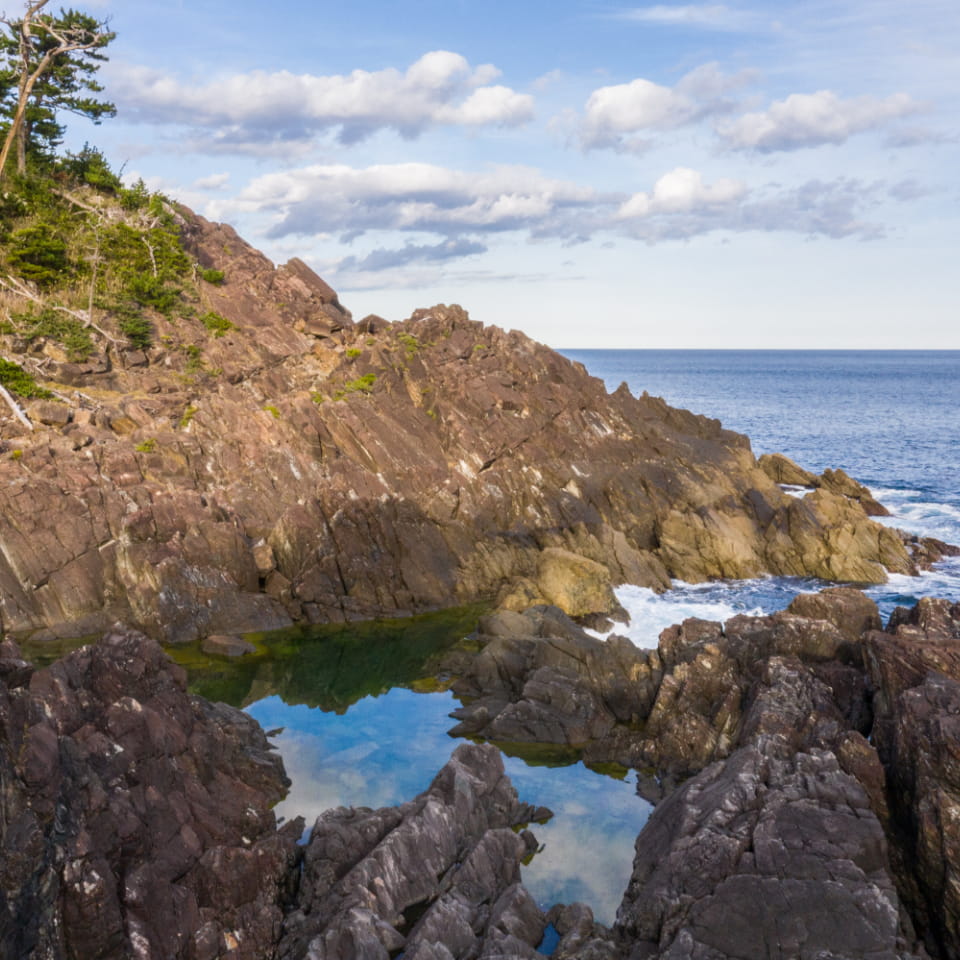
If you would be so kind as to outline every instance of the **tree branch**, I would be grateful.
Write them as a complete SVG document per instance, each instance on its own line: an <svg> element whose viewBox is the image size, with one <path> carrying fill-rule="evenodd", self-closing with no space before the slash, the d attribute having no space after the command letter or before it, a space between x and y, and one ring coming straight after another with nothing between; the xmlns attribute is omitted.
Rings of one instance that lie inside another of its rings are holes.
<svg viewBox="0 0 960 960"><path fill-rule="evenodd" d="M0 383L0 395L6 402L18 420L31 431L35 428L23 410L4 386Z"/></svg>

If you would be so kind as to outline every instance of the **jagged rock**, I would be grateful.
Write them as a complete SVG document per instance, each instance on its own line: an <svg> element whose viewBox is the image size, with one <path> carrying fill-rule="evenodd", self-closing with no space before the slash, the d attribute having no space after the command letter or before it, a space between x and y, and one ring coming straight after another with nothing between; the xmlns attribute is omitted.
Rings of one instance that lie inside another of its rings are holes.
<svg viewBox="0 0 960 960"><path fill-rule="evenodd" d="M763 454L758 460L758 464L770 478L779 484L823 489L846 497L859 503L869 516L889 516L889 511L873 497L868 488L853 479L841 469L827 469L819 476L798 466L795 462L782 454Z"/></svg>
<svg viewBox="0 0 960 960"><path fill-rule="evenodd" d="M117 362L70 370L72 384L97 388L85 401L89 443L50 443L58 427L44 427L18 460L0 457L0 511L6 519L0 553L0 614L6 629L24 634L99 615L101 629L117 618L173 643L213 634L426 610L514 591L513 607L551 600L580 615L615 612L607 584L632 583L665 590L674 576L689 581L770 573L879 583L889 570L910 573L936 553L872 522L849 496L820 489L799 501L784 494L754 460L746 438L650 396L634 397L623 387L611 394L582 368L518 333L474 323L460 307L437 305L395 325L372 321L355 327L331 288L298 260L277 269L231 230L181 210L187 251L204 267L223 271L223 284L204 284L204 304L231 324L223 336L206 338L201 357L185 352L176 328L157 316L157 342L130 367ZM563 551L583 559L558 564Z"/></svg>
<svg viewBox="0 0 960 960"><path fill-rule="evenodd" d="M890 875L884 834L857 780L843 772L832 752L816 750L786 756L762 744L742 748L725 762L713 764L658 805L637 842L633 874L617 916L615 932L628 943L630 960L645 958L728 958L757 957L812 960L833 957L902 960L912 956L909 932L900 926L900 904Z"/></svg>
<svg viewBox="0 0 960 960"><path fill-rule="evenodd" d="M505 610L481 622L481 630L495 631L493 636L479 638L486 643L452 688L469 703L451 714L461 721L450 733L455 736L476 735L495 740L552 743L583 746L591 743L595 756L603 749L597 742L614 736L620 726L634 724L647 715L659 682L660 667L658 655L638 649L625 638L614 636L605 641L590 636L556 608L538 606L521 615Z"/></svg>
<svg viewBox="0 0 960 960"><path fill-rule="evenodd" d="M960 957L960 784L960 682L940 675L930 675L919 685L902 693L898 700L892 741L883 745L887 758L896 836L902 838L902 862L910 868L905 878L919 928L927 934L931 953L940 953L950 960Z"/></svg>
<svg viewBox="0 0 960 960"><path fill-rule="evenodd" d="M847 475L842 469L831 469L827 468L818 478L820 487L829 491L840 494L853 500L861 505L868 516L890 516L889 510L873 498L868 488Z"/></svg>
<svg viewBox="0 0 960 960"><path fill-rule="evenodd" d="M515 830L541 814L519 801L504 772L500 753L492 747L461 744L424 794L399 807L377 810L336 808L318 818L304 856L303 876L297 906L287 917L277 955L280 960L298 960L305 956L334 960L353 960L360 957L385 958L400 950L411 960L478 957L537 957L535 949L542 937L546 919L519 883L519 861L537 846L531 834Z"/></svg>
<svg viewBox="0 0 960 960"><path fill-rule="evenodd" d="M865 637L865 659L875 690L873 739L886 770L890 810L901 891L910 906L919 933L926 937L932 954L960 958L960 876L956 875L960 858L960 774L960 605L941 599L922 598L913 609L897 608L885 632L873 631Z"/></svg>
<svg viewBox="0 0 960 960"><path fill-rule="evenodd" d="M273 948L296 862L298 823L277 834L271 808L288 786L281 763L253 719L223 704L214 705L186 693L184 672L168 660L155 642L131 631L115 630L96 645L84 647L45 669L5 671L0 690L0 839L0 940L6 957L52 959L85 957L157 956L195 960L226 955L260 960ZM15 646L5 643L0 664L19 660Z"/></svg>
<svg viewBox="0 0 960 960"><path fill-rule="evenodd" d="M761 455L758 459L758 465L775 483L793 486L803 486L813 488L817 486L817 476L813 473L802 468L789 458L779 453Z"/></svg>
<svg viewBox="0 0 960 960"><path fill-rule="evenodd" d="M853 643L858 643L867 630L880 630L882 623L875 603L858 590L847 587L831 587L816 593L802 593L793 598L787 608L787 612L810 619L825 620L833 624Z"/></svg>

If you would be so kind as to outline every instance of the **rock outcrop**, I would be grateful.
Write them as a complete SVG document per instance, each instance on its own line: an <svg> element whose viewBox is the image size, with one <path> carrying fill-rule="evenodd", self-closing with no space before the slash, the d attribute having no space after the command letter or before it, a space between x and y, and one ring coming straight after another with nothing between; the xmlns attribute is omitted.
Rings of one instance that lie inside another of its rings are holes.
<svg viewBox="0 0 960 960"><path fill-rule="evenodd" d="M536 842L525 826L550 814L521 803L505 774L499 752L491 747L460 745L423 795L400 807L377 810L336 808L322 815L315 824L306 850L298 904L286 919L278 956L282 960L298 960L306 956L335 960L353 960L358 957L387 958L402 950L408 960L479 957L535 957L547 921L544 915L520 882L520 861L536 849Z"/></svg>
<svg viewBox="0 0 960 960"><path fill-rule="evenodd" d="M560 960L646 960L650 958L829 957L899 960L960 957L959 832L960 605L931 599L895 614L884 632L871 602L849 587L798 597L787 611L767 617L733 617L725 625L691 619L664 631L658 652L634 650L626 641L593 639L556 607L498 612L482 620L479 651L461 683L478 698L462 712L464 732L604 748L673 773L672 782L637 840L633 872L612 930L595 923L587 905L538 905L521 883L520 864L537 846L527 827L550 813L520 802L492 745L462 744L423 794L395 809L331 809L318 818L305 849L297 846L302 820L278 829L269 808L285 791L283 768L254 721L231 708L186 694L183 673L145 636L121 628L42 670L25 661L13 641L0 642L0 940L5 956L38 960L81 957L261 958L271 960L403 957L434 960L535 958L549 935Z"/></svg>
<svg viewBox="0 0 960 960"><path fill-rule="evenodd" d="M590 636L556 608L533 607L522 615L504 611L481 620L477 640L483 646L452 687L466 702L452 714L460 722L451 733L497 740L564 744L581 748L586 760L618 762L632 767L653 766L672 777L686 776L731 753L749 726L749 711L782 687L789 694L774 712L792 718L791 703L804 702L795 721L802 730L805 715L831 725L834 735L847 729L867 733L871 722L870 697L861 662L860 634L879 625L875 604L853 588L833 588L816 595L800 595L786 611L763 617L736 616L725 624L693 619L663 631L657 651L640 650L616 634L603 641ZM830 737L809 740L822 746Z"/></svg>
<svg viewBox="0 0 960 960"><path fill-rule="evenodd" d="M670 796L655 811L637 842L634 872L617 916L616 931L629 945L629 958L776 958L806 960L834 957L904 960L917 955L901 922L900 905L890 872L884 832L857 780L842 771L833 753L815 750L783 756L769 742L739 750L725 762L713 764Z"/></svg>
<svg viewBox="0 0 960 960"><path fill-rule="evenodd" d="M960 604L925 597L912 609L897 609L886 631L866 634L866 661L876 691L874 741L887 773L895 856L900 862L901 891L933 955L960 958L960 782Z"/></svg>
<svg viewBox="0 0 960 960"><path fill-rule="evenodd" d="M746 438L647 395L636 398L624 386L611 394L579 365L521 335L471 321L460 307L437 306L394 325L374 318L355 325L332 289L298 260L277 269L229 228L183 213L186 248L202 267L224 272L224 283L199 285L194 313L221 319L215 329L151 314L153 347L127 352L110 345L85 364L69 363L42 336L22 346L61 401L45 401L32 434L13 418L0 420L0 624L7 632L87 635L120 619L170 643L306 621L352 620L498 597L518 609L540 602L560 603L572 614L616 613L610 584L631 583L664 589L672 576L692 581L773 573L875 582L934 558L934 553L869 520L858 488L823 484L801 500L787 495L756 463Z"/></svg>
<svg viewBox="0 0 960 960"><path fill-rule="evenodd" d="M271 806L284 795L288 783L279 760L255 722L238 710L188 695L183 671L168 660L154 640L121 629L42 670L34 670L9 640L0 645L0 941L3 957L48 959L155 957L207 960L223 956L256 960L269 955L279 934L285 905L293 894L300 822L278 832Z"/></svg>

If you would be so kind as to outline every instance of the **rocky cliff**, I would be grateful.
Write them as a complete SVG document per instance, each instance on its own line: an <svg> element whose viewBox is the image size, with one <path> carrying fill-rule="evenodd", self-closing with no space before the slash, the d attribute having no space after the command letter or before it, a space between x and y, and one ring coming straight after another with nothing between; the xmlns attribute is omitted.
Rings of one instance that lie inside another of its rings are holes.
<svg viewBox="0 0 960 960"><path fill-rule="evenodd" d="M611 395L581 367L521 335L471 321L460 307L435 307L394 325L372 317L355 324L330 288L297 259L277 269L231 231L183 211L179 228L197 277L190 311L146 311L153 345L129 350L114 339L97 339L97 351L78 363L53 336L18 337L6 326L3 342L54 396L28 405L33 431L8 414L0 424L0 614L3 629L18 635L43 630L83 636L119 619L172 643L208 634L430 609L481 598L497 598L516 609L548 601L577 616L614 610L611 584L626 582L664 589L672 578L748 577L767 572L869 582L916 569L908 539L869 520L856 490L823 482L801 499L789 496L755 461L746 438L649 396L633 397L624 385Z"/></svg>

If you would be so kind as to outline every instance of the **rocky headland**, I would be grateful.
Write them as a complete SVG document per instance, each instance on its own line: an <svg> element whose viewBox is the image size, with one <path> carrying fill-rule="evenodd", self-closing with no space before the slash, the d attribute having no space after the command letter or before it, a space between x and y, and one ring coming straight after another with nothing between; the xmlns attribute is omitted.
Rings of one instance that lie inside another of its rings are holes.
<svg viewBox="0 0 960 960"><path fill-rule="evenodd" d="M129 244L124 269L100 291L94 271L86 307L53 305L26 281L5 277L2 373L21 386L0 417L0 935L5 958L93 958L461 960L534 957L551 930L556 958L960 958L958 714L960 710L960 606L930 599L882 624L871 601L849 586L797 598L783 613L715 622L689 620L663 632L657 651L640 651L623 638L594 639L581 626L620 614L612 587L776 574L870 584L929 565L954 549L876 523L884 508L842 470L814 476L778 454L756 460L746 437L622 386L611 394L583 368L521 335L472 321L459 306L435 306L398 323L351 317L330 287L298 259L277 268L228 228L151 200L134 218L88 195L66 198L98 218L98 229ZM636 769L657 808L637 840L634 871L612 928L596 924L587 904L538 905L521 883L521 862L536 850L535 824L550 812L519 802L494 745L462 744L422 795L396 808L328 810L301 847L302 822L278 826L271 809L288 787L282 765L259 726L241 712L188 693L185 676L158 645L203 639L213 652L243 655L241 631L432 610L478 600L497 609L445 667L462 702L453 733L481 741L558 745ZM24 659L17 638L102 637L42 669Z"/></svg>
<svg viewBox="0 0 960 960"><path fill-rule="evenodd" d="M176 216L184 254L194 265L194 285L181 291L182 313L143 310L152 328L150 344L136 350L89 328L96 350L78 363L52 334L23 336L7 324L0 340L53 397L24 404L32 430L4 407L0 425L0 621L13 636L94 634L118 619L168 643L302 622L326 622L429 610L485 598L520 611L538 603L556 604L574 617L618 612L611 586L625 582L664 590L672 577L691 581L768 573L876 583L892 572L910 573L940 556L940 548L876 524L868 492L837 470L814 478L782 459L757 464L746 437L623 386L611 394L579 365L523 336L473 321L456 305L419 310L407 321L353 320L332 289L298 259L277 268L230 230L182 210ZM811 483L807 496L788 496L780 484Z"/></svg>

